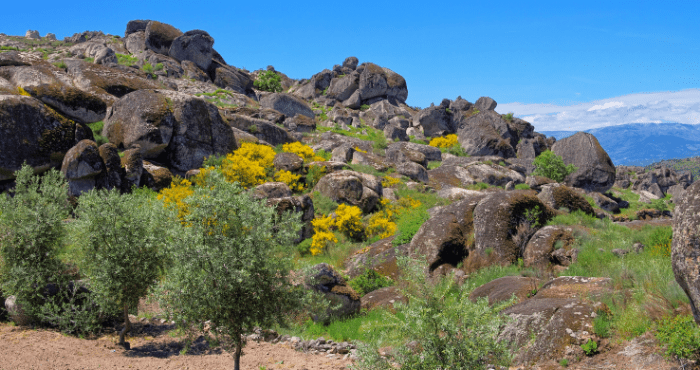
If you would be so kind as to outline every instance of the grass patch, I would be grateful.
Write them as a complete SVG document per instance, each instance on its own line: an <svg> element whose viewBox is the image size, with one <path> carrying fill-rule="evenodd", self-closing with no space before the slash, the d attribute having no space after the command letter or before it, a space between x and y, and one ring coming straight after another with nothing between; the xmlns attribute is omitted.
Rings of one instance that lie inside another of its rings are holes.
<svg viewBox="0 0 700 370"><path fill-rule="evenodd" d="M95 141L96 142L98 146L109 142L109 140L105 137L101 135L104 126L104 122L102 121L92 123L88 124L88 127L92 130Z"/></svg>
<svg viewBox="0 0 700 370"><path fill-rule="evenodd" d="M119 65L130 66L135 64L138 62L138 58L127 55L116 53L117 60Z"/></svg>

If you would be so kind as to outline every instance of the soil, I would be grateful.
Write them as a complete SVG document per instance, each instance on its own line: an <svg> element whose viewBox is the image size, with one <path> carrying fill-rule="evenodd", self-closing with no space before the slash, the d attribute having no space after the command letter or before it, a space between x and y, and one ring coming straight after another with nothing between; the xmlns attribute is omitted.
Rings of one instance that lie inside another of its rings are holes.
<svg viewBox="0 0 700 370"><path fill-rule="evenodd" d="M93 338L83 339L66 335L54 330L14 326L8 323L0 323L0 370L29 369L210 369L233 369L233 358L231 354L219 348L210 348L201 337L193 343L188 351L184 354L184 337L172 337L174 326L133 319L134 335L128 337L131 349L127 350L117 344L118 336L116 331ZM263 342L249 342L244 349L241 358L241 369L270 370L275 369L318 370L345 369L350 364L350 360L342 360L342 355L315 355L296 351L288 344L274 344Z"/></svg>

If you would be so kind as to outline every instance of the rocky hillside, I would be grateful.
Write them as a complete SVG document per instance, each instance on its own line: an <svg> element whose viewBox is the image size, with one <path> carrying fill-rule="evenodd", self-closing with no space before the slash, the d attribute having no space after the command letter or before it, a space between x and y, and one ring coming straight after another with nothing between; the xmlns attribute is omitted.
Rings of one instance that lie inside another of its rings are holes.
<svg viewBox="0 0 700 370"><path fill-rule="evenodd" d="M382 232L349 234L347 240L359 240L335 267L325 263L314 265L319 284L311 288L327 294L339 305L333 317L353 316L363 308L392 306L398 299L396 288L364 295L355 291L337 269L351 279L371 270L396 280L402 274L396 262L400 255L425 256L427 277L451 276L462 282L482 269L495 266L518 266L535 271L537 276L502 277L474 290L472 298L485 297L494 304L516 296L517 302L502 312L513 319L499 335L512 343L516 364L576 360L589 353L580 346L610 342L593 329L595 315L608 311L600 295L611 292L626 297L632 294L628 286L607 277L557 276L576 264L579 253L596 254L575 241L593 226L637 219L670 217L669 198L680 197L693 180L666 167L646 173L642 168L616 167L594 135L581 132L558 141L536 132L529 122L494 111L498 103L486 96L473 103L459 97L420 110L407 106L408 82L393 70L351 57L302 81L293 79L272 67L252 72L229 65L214 48L215 40L203 30L183 31L158 21L135 20L128 23L123 37L87 31L59 41L30 32L25 37L0 35L0 191L13 187L14 173L26 162L39 173L59 167L68 181L72 197L94 188L119 189L126 194L138 186L160 191L188 185L179 178L192 178L215 167L253 190L253 195L279 210L294 210L305 224L296 243L309 254L312 235L334 235L311 221L321 219L343 227L340 219L367 216L370 230L374 219ZM533 160L547 149L577 168L560 182L534 175ZM615 252L608 240L597 247L607 256L624 256L632 251L631 235L624 250ZM551 220L572 214L585 219L586 225L548 224ZM260 176L245 172L263 163ZM350 206L357 207L357 217L350 215ZM633 249L642 257L643 247ZM639 355L629 361L643 361Z"/></svg>

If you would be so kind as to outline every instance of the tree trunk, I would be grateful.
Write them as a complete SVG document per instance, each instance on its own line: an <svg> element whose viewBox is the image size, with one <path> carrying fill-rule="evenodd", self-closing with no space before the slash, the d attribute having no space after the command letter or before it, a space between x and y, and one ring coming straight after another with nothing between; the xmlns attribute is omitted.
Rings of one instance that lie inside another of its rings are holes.
<svg viewBox="0 0 700 370"><path fill-rule="evenodd" d="M124 325L125 325L123 329L120 333L119 342L119 344L124 345L125 343L125 337L126 333L131 331L131 326L129 318L129 313L128 306L124 304L124 321L125 319Z"/></svg>
<svg viewBox="0 0 700 370"><path fill-rule="evenodd" d="M234 361L234 370L240 370L240 360L242 349L242 343L238 342L237 342L235 346Z"/></svg>

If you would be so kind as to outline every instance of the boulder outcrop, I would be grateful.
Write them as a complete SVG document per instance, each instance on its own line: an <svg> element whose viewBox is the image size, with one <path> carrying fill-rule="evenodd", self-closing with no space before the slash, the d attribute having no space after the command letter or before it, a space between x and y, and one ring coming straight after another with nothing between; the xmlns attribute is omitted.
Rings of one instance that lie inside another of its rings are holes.
<svg viewBox="0 0 700 370"><path fill-rule="evenodd" d="M552 147L552 152L562 157L565 164L572 164L578 168L575 172L566 177L565 183L570 186L584 189L588 191L592 191L604 193L612 187L615 181L615 176L616 170L610 158L594 136L588 133L583 132L579 132L571 136L556 142Z"/></svg>

